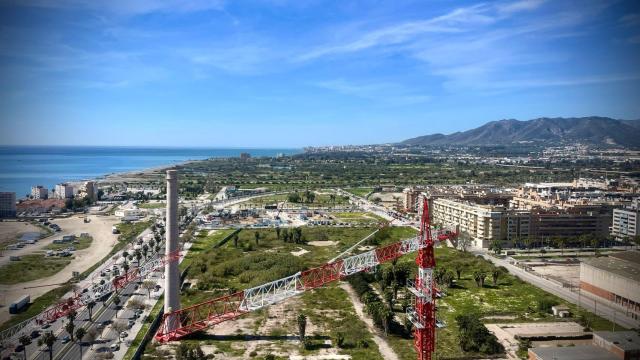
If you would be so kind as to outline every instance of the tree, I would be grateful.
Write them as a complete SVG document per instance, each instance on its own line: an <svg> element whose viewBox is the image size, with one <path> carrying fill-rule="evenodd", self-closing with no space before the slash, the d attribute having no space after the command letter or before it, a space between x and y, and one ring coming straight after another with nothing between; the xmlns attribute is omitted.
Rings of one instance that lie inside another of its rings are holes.
<svg viewBox="0 0 640 360"><path fill-rule="evenodd" d="M89 321L92 322L92 313L94 306L95 308L96 302L94 301L90 301L87 305L88 313L89 317Z"/></svg>
<svg viewBox="0 0 640 360"><path fill-rule="evenodd" d="M115 304L116 315L116 319L117 317L118 310L119 308L119 304L121 303L121 299L116 295L113 300L114 306Z"/></svg>
<svg viewBox="0 0 640 360"><path fill-rule="evenodd" d="M142 257L142 255L139 249L136 249L134 253L135 259L136 257L136 263L138 267L140 265L140 261Z"/></svg>
<svg viewBox="0 0 640 360"><path fill-rule="evenodd" d="M459 279L460 281L462 273L466 267L466 263L465 265L462 261L454 261L453 263L453 267L456 273L458 281Z"/></svg>
<svg viewBox="0 0 640 360"><path fill-rule="evenodd" d="M125 261L122 265L122 267L124 271L125 275L127 273L130 267L128 263L128 262Z"/></svg>
<svg viewBox="0 0 640 360"><path fill-rule="evenodd" d="M127 324L123 321L115 321L112 326L118 335L118 339L121 341L122 339L120 335L123 332L128 328Z"/></svg>
<svg viewBox="0 0 640 360"><path fill-rule="evenodd" d="M53 358L53 346L55 343L57 339L55 335L50 331L45 333L39 341L39 345L45 344L47 347L49 354L49 356L50 360L54 359Z"/></svg>
<svg viewBox="0 0 640 360"><path fill-rule="evenodd" d="M494 268L492 271L492 277L494 287L496 285L500 276L504 273L504 267L497 267L499 268Z"/></svg>
<svg viewBox="0 0 640 360"><path fill-rule="evenodd" d="M238 247L238 243L239 237L237 232L233 234L234 247L236 248Z"/></svg>
<svg viewBox="0 0 640 360"><path fill-rule="evenodd" d="M600 240L597 236L593 236L595 237L591 238L591 245L594 249L594 254L598 253L597 252L598 247L600 244Z"/></svg>
<svg viewBox="0 0 640 360"><path fill-rule="evenodd" d="M636 248L640 247L640 235L635 235L633 238L633 242L635 243L636 247Z"/></svg>
<svg viewBox="0 0 640 360"><path fill-rule="evenodd" d="M300 313L297 318L297 322L299 331L300 342L303 343L305 338L307 319L306 315Z"/></svg>
<svg viewBox="0 0 640 360"><path fill-rule="evenodd" d="M561 249L561 255L565 254L564 253L564 248L565 248L567 243L567 239L564 237L559 237L561 236L554 238L554 241L555 245Z"/></svg>
<svg viewBox="0 0 640 360"><path fill-rule="evenodd" d="M481 270L478 270L473 273L473 275L474 279L478 287L482 287L484 286L484 282L486 277L486 273L485 272Z"/></svg>
<svg viewBox="0 0 640 360"><path fill-rule="evenodd" d="M147 244L144 244L142 248L142 253L146 261L148 255L149 247Z"/></svg>
<svg viewBox="0 0 640 360"><path fill-rule="evenodd" d="M472 242L471 238L467 235L462 235L462 233L458 240L458 248L464 252L466 252L469 247L471 246Z"/></svg>
<svg viewBox="0 0 640 360"><path fill-rule="evenodd" d="M280 240L281 228L278 226L276 226L275 230L276 232L277 240Z"/></svg>
<svg viewBox="0 0 640 360"><path fill-rule="evenodd" d="M300 197L299 193L295 192L294 193L290 193L288 196L288 201L292 203L298 203L301 201L301 197Z"/></svg>
<svg viewBox="0 0 640 360"><path fill-rule="evenodd" d="M72 322L76 319L77 315L77 312L75 310L71 310L67 315L67 319Z"/></svg>
<svg viewBox="0 0 640 360"><path fill-rule="evenodd" d="M71 339L71 341L74 341L74 333L75 325L73 321L68 321L65 325L64 327Z"/></svg>
<svg viewBox="0 0 640 360"><path fill-rule="evenodd" d="M391 320L393 313L389 308L383 306L379 308L379 318L384 330L385 334L385 336L388 335L389 328Z"/></svg>
<svg viewBox="0 0 640 360"><path fill-rule="evenodd" d="M493 251L495 255L499 255L502 251L502 244L500 240L499 239L496 239L492 240L488 249Z"/></svg>
<svg viewBox="0 0 640 360"><path fill-rule="evenodd" d="M80 349L80 359L82 359L82 348L83 344L82 341L85 335L86 335L86 331L84 328L80 327L75 331L77 341Z"/></svg>
<svg viewBox="0 0 640 360"><path fill-rule="evenodd" d="M90 328L84 338L88 342L92 345L93 345L93 343L97 337L98 335L97 330L94 328Z"/></svg>
<svg viewBox="0 0 640 360"><path fill-rule="evenodd" d="M26 335L21 335L18 340L23 347L23 354L25 359L27 359L26 347L31 343L31 339L28 335L24 334Z"/></svg>
<svg viewBox="0 0 640 360"><path fill-rule="evenodd" d="M528 252L530 252L530 250L532 246L533 242L533 238L529 236L529 237L524 238L524 240L523 241Z"/></svg>
<svg viewBox="0 0 640 360"><path fill-rule="evenodd" d="M257 230L255 233L254 231L255 242L258 247L259 244L260 236L261 236L259 232Z"/></svg>
<svg viewBox="0 0 640 360"><path fill-rule="evenodd" d="M150 280L146 280L144 281L143 281L142 285L141 285L143 289L147 290L148 294L148 298L150 299L150 294L151 290L155 288L156 285L154 281Z"/></svg>

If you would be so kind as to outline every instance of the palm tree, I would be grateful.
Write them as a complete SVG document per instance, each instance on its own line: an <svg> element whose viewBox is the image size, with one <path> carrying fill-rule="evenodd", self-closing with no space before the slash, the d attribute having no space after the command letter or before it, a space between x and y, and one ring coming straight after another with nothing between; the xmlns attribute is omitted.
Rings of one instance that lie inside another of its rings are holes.
<svg viewBox="0 0 640 360"><path fill-rule="evenodd" d="M237 233L236 232L233 236L234 246L236 249L238 246L238 240L239 238Z"/></svg>
<svg viewBox="0 0 640 360"><path fill-rule="evenodd" d="M565 246L566 246L567 240L566 238L562 237L558 237L554 239L554 243L561 249L561 255L563 255Z"/></svg>
<svg viewBox="0 0 640 360"><path fill-rule="evenodd" d="M121 301L121 299L116 295L113 300L113 302L115 306L116 314L116 319L117 317L118 311L118 307Z"/></svg>
<svg viewBox="0 0 640 360"><path fill-rule="evenodd" d="M54 359L53 358L53 346L55 343L57 339L55 335L50 331L45 333L41 339L39 341L39 345L44 344L47 346L48 350L50 357L49 355L50 360Z"/></svg>
<svg viewBox="0 0 640 360"><path fill-rule="evenodd" d="M71 341L74 341L74 333L75 325L73 321L68 321L65 325L64 327L71 339Z"/></svg>
<svg viewBox="0 0 640 360"><path fill-rule="evenodd" d="M305 338L306 328L307 322L307 318L304 314L300 313L297 318L297 321L299 330L300 342L303 343Z"/></svg>
<svg viewBox="0 0 640 360"><path fill-rule="evenodd" d="M95 308L96 302L94 301L92 301L88 303L87 306L89 314L89 322L92 322L92 313L94 306Z"/></svg>
<svg viewBox="0 0 640 360"><path fill-rule="evenodd" d="M600 243L599 237L595 236L591 238L591 245L594 249L594 256L597 252L597 249Z"/></svg>
<svg viewBox="0 0 640 360"><path fill-rule="evenodd" d="M28 335L24 334L25 335L21 335L18 340L23 347L23 350L24 358L27 359L26 347L31 343L31 339Z"/></svg>
<svg viewBox="0 0 640 360"><path fill-rule="evenodd" d="M80 350L80 359L82 359L82 349L83 343L82 345L82 340L86 334L86 330L83 328L81 327L76 330L76 337Z"/></svg>
<svg viewBox="0 0 640 360"><path fill-rule="evenodd" d="M525 247L526 247L528 252L530 252L531 246L533 243L533 238L529 236L529 237L524 238L523 243L524 241Z"/></svg>
<svg viewBox="0 0 640 360"><path fill-rule="evenodd" d="M136 249L134 253L134 255L136 259L137 263L136 261L137 266L140 266L140 261L142 257L142 255L139 249Z"/></svg>

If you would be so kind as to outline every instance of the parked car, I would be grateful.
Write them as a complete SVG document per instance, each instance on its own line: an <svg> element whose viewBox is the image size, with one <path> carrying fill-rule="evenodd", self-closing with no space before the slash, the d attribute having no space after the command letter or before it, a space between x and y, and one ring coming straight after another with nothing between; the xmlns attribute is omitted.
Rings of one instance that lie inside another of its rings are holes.
<svg viewBox="0 0 640 360"><path fill-rule="evenodd" d="M113 352L118 351L120 347L118 343L113 343L115 344L110 344L112 345L108 348Z"/></svg>
<svg viewBox="0 0 640 360"><path fill-rule="evenodd" d="M63 337L61 341L62 344L66 344L66 343L70 342L70 338L68 334L67 336Z"/></svg>

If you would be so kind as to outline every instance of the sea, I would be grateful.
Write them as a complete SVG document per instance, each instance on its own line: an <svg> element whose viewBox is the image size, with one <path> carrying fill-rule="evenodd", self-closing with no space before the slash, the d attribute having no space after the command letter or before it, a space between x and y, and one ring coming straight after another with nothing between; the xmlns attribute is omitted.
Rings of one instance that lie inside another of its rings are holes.
<svg viewBox="0 0 640 360"><path fill-rule="evenodd" d="M95 179L115 173L136 171L178 163L190 160L199 160L211 158L237 157L244 152L249 153L253 157L272 157L280 154L289 155L301 153L303 149L213 148L174 148L152 147L108 147L86 146L0 146L0 191L16 192L17 198L23 198L30 194L31 186L42 185L51 190L57 183L68 181L75 181Z"/></svg>

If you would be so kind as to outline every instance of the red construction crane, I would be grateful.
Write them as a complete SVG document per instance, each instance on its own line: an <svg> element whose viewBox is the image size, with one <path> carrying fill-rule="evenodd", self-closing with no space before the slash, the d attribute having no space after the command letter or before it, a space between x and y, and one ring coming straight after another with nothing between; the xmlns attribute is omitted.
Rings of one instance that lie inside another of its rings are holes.
<svg viewBox="0 0 640 360"><path fill-rule="evenodd" d="M436 290L433 281L433 269L435 265L434 248L434 238L439 241L455 238L457 233L446 230L435 230L430 228L428 204L425 200L419 234L415 237L332 262L265 284L164 314L163 322L155 336L156 340L160 342L174 341L192 333L212 327L225 321L232 320L244 314L298 295L307 290L317 288L359 272L369 270L384 262L388 262L405 254L418 251L417 263L419 268L416 284L410 284L409 290L416 296L413 310L407 314L415 325L415 343L419 360L429 360L435 346L435 296ZM176 327L173 321L177 318L180 325Z"/></svg>

